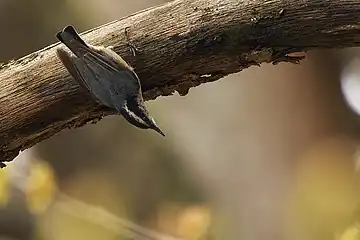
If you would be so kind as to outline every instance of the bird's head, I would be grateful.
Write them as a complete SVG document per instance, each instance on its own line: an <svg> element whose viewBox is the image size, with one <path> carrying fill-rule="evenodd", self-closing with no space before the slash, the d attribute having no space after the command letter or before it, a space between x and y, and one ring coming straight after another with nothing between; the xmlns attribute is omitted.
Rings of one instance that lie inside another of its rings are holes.
<svg viewBox="0 0 360 240"><path fill-rule="evenodd" d="M138 96L133 96L135 97L128 97L125 102L124 106L120 110L120 112L128 122L135 126L139 128L146 129L152 129L154 130L163 136L165 136L165 135L162 131L157 125L154 119L149 114L144 104L142 99Z"/></svg>

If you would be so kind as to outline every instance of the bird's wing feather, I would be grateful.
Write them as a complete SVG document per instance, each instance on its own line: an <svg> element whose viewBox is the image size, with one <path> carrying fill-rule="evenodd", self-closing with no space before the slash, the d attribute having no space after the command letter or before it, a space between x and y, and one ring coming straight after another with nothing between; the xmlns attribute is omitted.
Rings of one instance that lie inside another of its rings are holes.
<svg viewBox="0 0 360 240"><path fill-rule="evenodd" d="M104 56L110 56L115 65L119 66L126 67L129 69L133 70L133 69L126 61L110 48L102 47L98 47L96 48L99 53Z"/></svg>
<svg viewBox="0 0 360 240"><path fill-rule="evenodd" d="M133 70L121 57L111 50L103 47L95 47L90 45L86 48L87 50L85 54L81 57L86 61L92 62L105 70L105 69L110 72L115 73L115 72L123 76L127 76L127 81L130 80L132 81L131 85L139 90L141 88L139 80L136 74ZM120 81L125 78L119 78L114 81Z"/></svg>
<svg viewBox="0 0 360 240"><path fill-rule="evenodd" d="M111 76L106 76L101 72L98 71L94 66L90 65L80 58L74 59L74 64L77 69L89 88L89 91L103 104L109 107L114 108L116 107L117 103L113 101L113 96L114 96L112 83Z"/></svg>
<svg viewBox="0 0 360 240"><path fill-rule="evenodd" d="M64 50L59 50L58 55L65 66L77 82L82 86L86 88L103 104L109 107L120 109L124 106L126 98L130 95L134 95L141 94L141 87L137 75L129 68L121 68L121 66L117 64L116 59L111 58L111 56L106 55L107 51L103 52L93 47L88 47L84 46L86 52L81 58L74 55L70 55Z"/></svg>
<svg viewBox="0 0 360 240"><path fill-rule="evenodd" d="M140 84L136 75L136 74L129 69L125 68L123 69L116 67L111 63L103 59L103 57L89 53L84 55L83 60L92 71L97 74L102 84L108 88L112 89L114 94L124 96L128 95L139 94L140 90Z"/></svg>
<svg viewBox="0 0 360 240"><path fill-rule="evenodd" d="M57 51L57 55L65 67L71 75L77 82L80 86L90 91L89 87L86 83L82 77L79 73L73 62L72 56L63 49L62 48L58 48Z"/></svg>
<svg viewBox="0 0 360 240"><path fill-rule="evenodd" d="M75 56L71 56L64 50L60 48L57 50L57 54L60 59L66 68L80 86L88 90L95 98L97 100L101 103L109 107L113 108L115 107L111 99L110 95L101 83L98 76L90 69L82 59Z"/></svg>

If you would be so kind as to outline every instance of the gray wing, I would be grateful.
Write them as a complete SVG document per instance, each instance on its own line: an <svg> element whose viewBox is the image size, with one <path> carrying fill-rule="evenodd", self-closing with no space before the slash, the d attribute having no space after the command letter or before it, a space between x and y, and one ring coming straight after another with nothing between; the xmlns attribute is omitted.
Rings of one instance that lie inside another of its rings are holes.
<svg viewBox="0 0 360 240"><path fill-rule="evenodd" d="M81 87L83 87L89 91L98 101L107 106L111 108L115 108L112 100L111 102L111 97L110 88L106 88L99 78L99 74L95 74L86 64L83 60L74 56L70 55L63 49L59 48L57 51L58 56L66 68L73 77Z"/></svg>
<svg viewBox="0 0 360 240"><path fill-rule="evenodd" d="M67 62L71 62L65 65L69 71L79 83L79 84L84 86L102 103L107 106L117 108L119 111L123 106L127 97L129 96L141 94L141 87L137 76L127 64L120 57L116 58L103 48L90 46L85 48L85 53L81 57L65 54Z"/></svg>
<svg viewBox="0 0 360 240"><path fill-rule="evenodd" d="M141 92L141 88L139 80L136 74L130 66L118 55L113 51L107 48L103 47L97 47L89 45L86 49L86 53L81 58L88 64L89 68L91 68L96 72L102 72L103 76L114 75L118 76L116 78L111 80L115 90L119 90L116 88L121 88L126 89L125 93L131 94ZM102 79L104 82L110 79L106 79Z"/></svg>
<svg viewBox="0 0 360 240"><path fill-rule="evenodd" d="M82 78L75 66L72 59L72 56L63 49L62 48L58 48L57 51L57 55L65 67L71 75L76 81L80 86L86 89L90 90L86 83Z"/></svg>
<svg viewBox="0 0 360 240"><path fill-rule="evenodd" d="M104 88L112 90L110 92L112 98L117 104L122 103L129 96L137 95L141 95L141 88L139 80L135 72L121 59L123 62L119 61L110 55L103 51L104 47L100 50L90 48L90 50L81 57L81 59L92 73L93 75L97 76L96 79L100 80L100 84L104 86ZM86 76L84 79L89 84L89 80Z"/></svg>

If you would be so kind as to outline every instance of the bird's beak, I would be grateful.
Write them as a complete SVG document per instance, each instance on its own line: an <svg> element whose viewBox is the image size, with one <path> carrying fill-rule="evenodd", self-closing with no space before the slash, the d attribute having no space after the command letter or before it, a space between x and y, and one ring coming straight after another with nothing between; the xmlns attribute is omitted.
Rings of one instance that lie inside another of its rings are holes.
<svg viewBox="0 0 360 240"><path fill-rule="evenodd" d="M155 127L151 128L160 134L165 137L165 135L159 127L155 126L153 126Z"/></svg>
<svg viewBox="0 0 360 240"><path fill-rule="evenodd" d="M159 133L160 134L165 137L165 135L161 129L159 128L154 118L152 117L150 117L150 129L152 129Z"/></svg>
<svg viewBox="0 0 360 240"><path fill-rule="evenodd" d="M155 130L157 132L163 136L165 137L165 135L161 129L157 126L155 122L151 125L151 129Z"/></svg>

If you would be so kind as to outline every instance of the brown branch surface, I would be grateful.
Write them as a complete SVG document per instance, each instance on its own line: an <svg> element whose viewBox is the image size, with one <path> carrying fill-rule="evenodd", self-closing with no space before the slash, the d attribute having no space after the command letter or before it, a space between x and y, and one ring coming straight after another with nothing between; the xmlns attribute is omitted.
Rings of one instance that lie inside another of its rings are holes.
<svg viewBox="0 0 360 240"><path fill-rule="evenodd" d="M246 0L242 1L224 0L177 0L164 5L145 10L86 32L82 35L89 44L111 46L133 66L140 77L145 99L153 99L162 95L169 95L176 91L183 95L187 94L189 88L208 82L217 80L229 74L238 72L247 67L265 62L277 63L283 61L295 62L300 59L287 54L322 48L331 48L354 47L360 45L360 0L338 0L334 1L314 0ZM0 66L0 163L12 160L20 150L26 149L66 128L79 127L90 121L94 121L114 112L99 105L73 81L56 56L55 50L60 44L55 44L17 60ZM139 49L134 57L130 50L130 44ZM126 28L128 38L124 37Z"/></svg>

